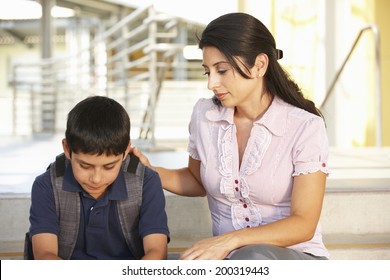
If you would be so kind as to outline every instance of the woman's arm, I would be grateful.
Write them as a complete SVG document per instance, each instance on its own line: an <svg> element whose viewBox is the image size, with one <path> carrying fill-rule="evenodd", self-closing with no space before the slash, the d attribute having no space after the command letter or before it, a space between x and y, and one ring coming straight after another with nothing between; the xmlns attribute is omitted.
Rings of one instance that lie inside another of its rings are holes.
<svg viewBox="0 0 390 280"><path fill-rule="evenodd" d="M254 228L243 229L225 233L218 236L200 241L184 252L181 257L183 259L224 259L232 250L251 244L270 244L285 247L310 240L314 234L320 217L325 189L326 174L320 171L310 174L295 176L292 197L291 213L289 217L272 223Z"/></svg>
<svg viewBox="0 0 390 280"><path fill-rule="evenodd" d="M144 165L149 167L156 171L159 175L162 183L163 188L168 191L179 195L192 197L197 196L205 196L206 193L201 183L200 172L200 166L201 162L190 157L189 156L188 167L177 169L169 169L162 167L156 167L151 165L147 157L140 151L136 148L133 148L132 151L140 160Z"/></svg>
<svg viewBox="0 0 390 280"><path fill-rule="evenodd" d="M32 236L32 245L34 257L35 260L58 260L62 259L58 256L58 242L57 235L50 233L39 233L41 234L36 234Z"/></svg>

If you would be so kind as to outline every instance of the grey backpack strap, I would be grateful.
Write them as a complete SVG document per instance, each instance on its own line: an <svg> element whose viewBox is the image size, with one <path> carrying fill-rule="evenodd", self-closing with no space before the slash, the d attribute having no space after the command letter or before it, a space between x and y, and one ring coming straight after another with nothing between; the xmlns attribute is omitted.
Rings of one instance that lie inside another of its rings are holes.
<svg viewBox="0 0 390 280"><path fill-rule="evenodd" d="M117 205L120 223L124 235L128 246L130 250L136 259L141 259L144 255L143 243L139 233L139 217L142 200L142 194L143 182L145 167L134 154L130 154L126 159L122 166L125 176L127 195L128 199L119 201Z"/></svg>
<svg viewBox="0 0 390 280"><path fill-rule="evenodd" d="M58 255L64 259L70 259L74 249L77 240L80 220L80 200L78 192L68 192L63 190L63 177L65 173L66 166L69 164L66 159L64 154L61 154L56 157L56 161L50 165L50 173L56 208L57 216L59 223L58 250Z"/></svg>

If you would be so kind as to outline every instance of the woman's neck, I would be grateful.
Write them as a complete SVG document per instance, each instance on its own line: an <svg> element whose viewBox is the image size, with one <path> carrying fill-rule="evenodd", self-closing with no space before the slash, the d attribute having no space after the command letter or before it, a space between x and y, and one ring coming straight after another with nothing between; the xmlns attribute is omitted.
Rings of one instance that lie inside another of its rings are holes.
<svg viewBox="0 0 390 280"><path fill-rule="evenodd" d="M235 118L244 119L245 119L249 120L253 122L261 118L268 109L272 102L273 98L270 94L262 94L260 101L248 103L246 105L238 106L235 107Z"/></svg>

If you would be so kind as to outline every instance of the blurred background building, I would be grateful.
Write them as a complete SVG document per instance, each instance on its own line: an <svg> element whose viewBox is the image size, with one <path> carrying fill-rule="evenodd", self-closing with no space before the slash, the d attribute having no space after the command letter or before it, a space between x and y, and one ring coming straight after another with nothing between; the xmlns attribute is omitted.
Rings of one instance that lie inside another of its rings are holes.
<svg viewBox="0 0 390 280"><path fill-rule="evenodd" d="M187 127L193 105L199 97L209 96L202 70L199 52L196 48L196 37L211 19L228 12L242 11L256 16L266 24L274 35L279 49L284 50L284 57L280 62L302 88L306 95L312 98L325 115L331 146L343 147L390 146L390 82L385 78L390 69L390 33L389 22L390 2L385 0L301 0L297 1L279 0L254 0L202 1L157 0L153 1L129 0L0 0L0 136L30 136L46 133L63 133L65 125L67 112L80 100L90 95L107 95L117 99L126 107L132 120L132 139L147 145L155 145L156 140L186 140L188 136Z"/></svg>

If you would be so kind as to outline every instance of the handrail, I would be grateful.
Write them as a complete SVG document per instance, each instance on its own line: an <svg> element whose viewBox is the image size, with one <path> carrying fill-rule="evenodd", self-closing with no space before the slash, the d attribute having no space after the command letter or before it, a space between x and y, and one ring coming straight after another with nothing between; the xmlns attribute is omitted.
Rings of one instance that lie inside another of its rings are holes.
<svg viewBox="0 0 390 280"><path fill-rule="evenodd" d="M348 54L344 60L340 68L336 74L334 79L326 94L324 99L319 107L321 111L322 110L332 94L336 84L352 54L354 50L362 36L364 32L371 30L375 36L375 49L376 75L376 105L377 109L376 111L377 115L376 122L377 120L376 135L376 146L381 148L382 144L382 112L381 105L382 101L381 92L381 80L380 57L380 39L378 27L375 25L368 25L360 30Z"/></svg>
<svg viewBox="0 0 390 280"><path fill-rule="evenodd" d="M48 58L35 63L19 63L14 65L12 78L13 90L13 133L39 133L43 131L42 127L43 122L50 122L50 130L64 129L62 122L57 126L56 117L62 118L71 107L74 102L90 94L101 94L116 98L122 102L131 115L132 123L132 138L146 144L154 144L155 117L155 111L165 75L171 79L177 79L173 67L182 67L186 72L190 65L177 65L181 60L181 53L187 39L184 33L185 29L194 28L194 22L189 25L186 20L161 14L151 5L146 7L141 7L118 21L106 26L104 21L91 25L94 31L92 40L85 44L77 44L66 57ZM25 110L18 109L20 104L31 104L37 104L36 108ZM22 111L31 111L32 118L22 117ZM30 84L30 89L23 87L24 83ZM32 97L30 102L24 102L27 97ZM25 79L32 76L35 80ZM75 32L74 36L81 35ZM27 72L28 76L23 73Z"/></svg>

